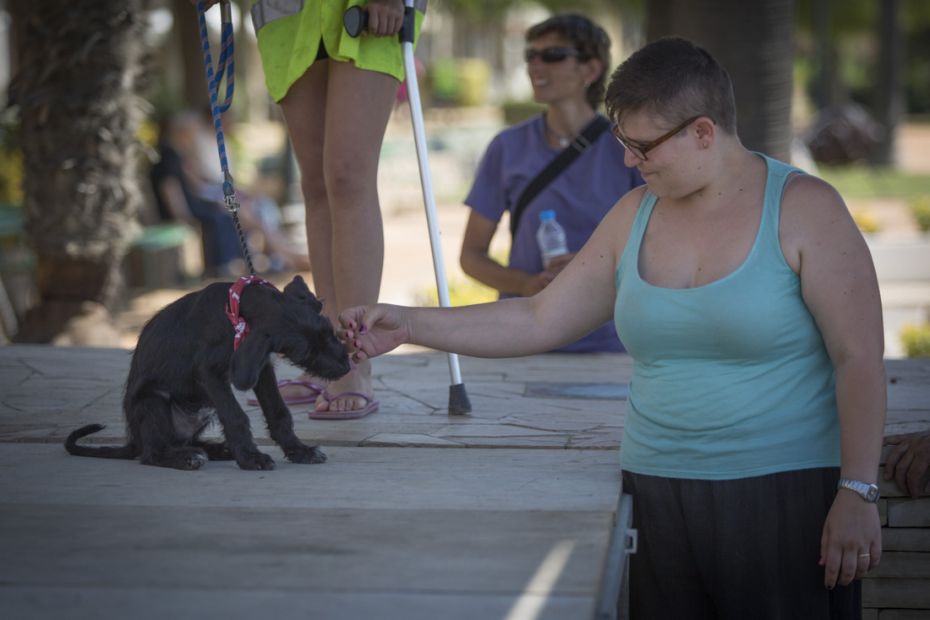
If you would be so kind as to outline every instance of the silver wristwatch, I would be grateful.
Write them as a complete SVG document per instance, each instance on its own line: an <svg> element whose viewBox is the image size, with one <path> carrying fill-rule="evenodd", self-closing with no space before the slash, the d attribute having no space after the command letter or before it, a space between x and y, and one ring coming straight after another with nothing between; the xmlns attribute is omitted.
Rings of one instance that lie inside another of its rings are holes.
<svg viewBox="0 0 930 620"><path fill-rule="evenodd" d="M845 488L854 492L861 496L866 502L875 503L879 500L879 487L875 484L870 484L856 480L841 478L838 483L838 489Z"/></svg>

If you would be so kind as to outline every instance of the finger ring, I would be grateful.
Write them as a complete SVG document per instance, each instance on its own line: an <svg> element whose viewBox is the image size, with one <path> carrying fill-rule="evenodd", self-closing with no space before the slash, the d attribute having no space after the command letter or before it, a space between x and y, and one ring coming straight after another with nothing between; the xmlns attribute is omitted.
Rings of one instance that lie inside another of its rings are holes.
<svg viewBox="0 0 930 620"><path fill-rule="evenodd" d="M870 553L862 553L858 555L859 558L868 557L870 557Z"/></svg>

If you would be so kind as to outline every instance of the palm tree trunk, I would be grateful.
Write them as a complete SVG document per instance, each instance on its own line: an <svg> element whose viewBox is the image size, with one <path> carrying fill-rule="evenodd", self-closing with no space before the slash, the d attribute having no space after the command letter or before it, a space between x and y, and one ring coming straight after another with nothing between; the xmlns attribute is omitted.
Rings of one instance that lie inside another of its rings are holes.
<svg viewBox="0 0 930 620"><path fill-rule="evenodd" d="M743 143L750 149L761 151L785 161L790 161L791 128L790 119L793 82L793 44L794 0L651 0L647 4L647 39L651 41L665 35L678 35L689 39L708 50L727 70L734 84L737 108L738 132Z"/></svg>
<svg viewBox="0 0 930 620"><path fill-rule="evenodd" d="M18 71L11 88L12 100L20 110L20 140L24 157L25 232L37 258L37 286L40 304L26 315L17 341L96 344L101 338L112 347L112 329L107 329L106 305L113 301L120 284L119 268L135 229L141 198L136 167L140 157L136 133L143 108L138 93L146 47L143 34L146 0L100 0L90 3L72 3L55 0L12 0L10 7L17 32ZM101 326L76 334L75 322L89 315Z"/></svg>
<svg viewBox="0 0 930 620"><path fill-rule="evenodd" d="M898 0L884 0L880 5L877 27L879 46L878 70L876 75L875 102L876 117L883 127L884 132L869 161L874 165L891 166L895 164L895 148L897 128L904 112L904 94L903 83L904 61L904 41L900 21L902 3Z"/></svg>

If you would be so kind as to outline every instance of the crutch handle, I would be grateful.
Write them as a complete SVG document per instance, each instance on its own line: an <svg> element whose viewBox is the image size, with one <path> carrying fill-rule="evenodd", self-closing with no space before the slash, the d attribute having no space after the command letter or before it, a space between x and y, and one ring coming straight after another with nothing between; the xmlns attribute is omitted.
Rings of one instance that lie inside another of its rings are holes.
<svg viewBox="0 0 930 620"><path fill-rule="evenodd" d="M346 10L343 17L343 21L346 32L350 37L355 38L359 36L367 29L368 21L368 13L361 6L353 6Z"/></svg>
<svg viewBox="0 0 930 620"><path fill-rule="evenodd" d="M347 33L350 37L355 38L359 36L367 30L368 26L368 11L357 5L351 7L345 11L343 18L344 27ZM410 6L405 6L403 24L399 33L399 38L401 42L413 42L415 31L415 15L414 8Z"/></svg>

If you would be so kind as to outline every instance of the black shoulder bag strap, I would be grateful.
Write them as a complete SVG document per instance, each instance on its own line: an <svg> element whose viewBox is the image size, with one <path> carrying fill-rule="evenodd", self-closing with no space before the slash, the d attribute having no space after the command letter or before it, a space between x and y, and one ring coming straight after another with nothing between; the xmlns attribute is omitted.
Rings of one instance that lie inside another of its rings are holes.
<svg viewBox="0 0 930 620"><path fill-rule="evenodd" d="M602 133L610 127L610 121L598 113L577 137L566 147L529 183L520 196L511 214L510 222L511 236L515 235L520 219L527 205L547 186L587 149Z"/></svg>

